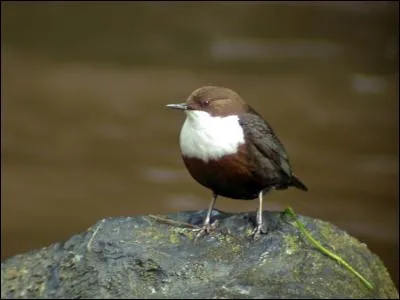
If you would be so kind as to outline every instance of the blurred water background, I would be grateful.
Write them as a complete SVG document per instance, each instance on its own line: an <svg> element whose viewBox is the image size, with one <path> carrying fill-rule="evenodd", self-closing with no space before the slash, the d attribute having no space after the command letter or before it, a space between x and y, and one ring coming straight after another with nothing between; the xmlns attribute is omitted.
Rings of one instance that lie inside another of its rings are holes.
<svg viewBox="0 0 400 300"><path fill-rule="evenodd" d="M386 1L372 2L239 2L1 2L1 72L1 157L2 161L1 202L1 259L66 239L106 217L164 213L207 208L211 195L188 175L181 160L178 145L179 130L184 118L182 113L165 109L166 104L184 101L194 88L210 84L233 88L268 120L286 147L296 174L310 187L308 193L292 189L271 193L265 201L265 209L282 210L289 205L299 213L332 222L367 244L369 248L382 258L398 286L398 142L399 138L398 57L398 3ZM234 212L256 210L256 201L237 201L220 197L216 209Z"/></svg>

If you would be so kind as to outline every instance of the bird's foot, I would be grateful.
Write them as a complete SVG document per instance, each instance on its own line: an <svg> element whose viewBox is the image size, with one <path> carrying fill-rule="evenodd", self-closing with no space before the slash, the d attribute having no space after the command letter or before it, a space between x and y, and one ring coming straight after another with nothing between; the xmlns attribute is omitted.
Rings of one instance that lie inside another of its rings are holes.
<svg viewBox="0 0 400 300"><path fill-rule="evenodd" d="M196 234L195 241L202 236L208 234L216 228L218 222L217 220L212 223L213 224L207 223L202 226L202 228L198 229L196 229L200 231Z"/></svg>
<svg viewBox="0 0 400 300"><path fill-rule="evenodd" d="M251 234L252 238L256 240L256 239L260 238L261 234L263 234L267 233L267 231L263 226L263 224L257 224L255 228L254 229Z"/></svg>

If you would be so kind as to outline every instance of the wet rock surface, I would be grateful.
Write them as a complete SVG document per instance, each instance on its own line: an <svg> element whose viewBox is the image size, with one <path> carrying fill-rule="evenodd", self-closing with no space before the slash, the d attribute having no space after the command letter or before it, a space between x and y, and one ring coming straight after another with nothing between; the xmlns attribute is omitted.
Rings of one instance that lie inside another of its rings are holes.
<svg viewBox="0 0 400 300"><path fill-rule="evenodd" d="M103 219L83 233L72 236L69 240L13 257L3 262L1 268L1 298L199 298L399 298L398 293L382 261L363 244L332 224L303 216L298 216L314 238L330 250L339 255L375 286L371 291L351 272L313 246L299 230L288 215L278 212L264 212L263 217L268 227L268 232L255 241L250 237L254 224L254 213L227 214L217 211L213 211L213 220L218 222L215 231L195 240L196 234L193 227L185 224L201 225L205 212L183 212L162 216L141 216Z"/></svg>

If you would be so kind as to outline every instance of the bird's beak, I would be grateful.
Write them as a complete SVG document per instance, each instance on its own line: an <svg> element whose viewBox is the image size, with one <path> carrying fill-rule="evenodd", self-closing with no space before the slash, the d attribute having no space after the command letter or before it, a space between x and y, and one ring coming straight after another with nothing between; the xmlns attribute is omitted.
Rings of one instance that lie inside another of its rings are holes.
<svg viewBox="0 0 400 300"><path fill-rule="evenodd" d="M185 103L182 103L178 104L169 104L165 106L169 108L176 109L186 110L188 109L188 105Z"/></svg>

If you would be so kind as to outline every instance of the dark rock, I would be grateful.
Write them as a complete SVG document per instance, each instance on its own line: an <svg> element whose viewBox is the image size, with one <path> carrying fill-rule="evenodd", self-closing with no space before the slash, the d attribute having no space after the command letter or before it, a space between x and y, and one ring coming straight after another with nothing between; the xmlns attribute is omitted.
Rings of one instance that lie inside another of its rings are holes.
<svg viewBox="0 0 400 300"><path fill-rule="evenodd" d="M355 275L313 246L289 219L285 214L276 212L264 212L264 220L269 224L267 233L255 241L249 236L253 227L254 213L228 214L215 211L212 218L220 223L214 232L195 241L195 233L190 228L176 224L169 224L148 216L103 219L85 232L74 236L67 241L24 254L15 256L1 263L1 298L218 298L399 298L398 293L383 263L366 246L329 223L307 217L298 216L314 238L343 258L375 286L373 290L368 289ZM201 223L205 212L184 212L164 217L181 222Z"/></svg>

